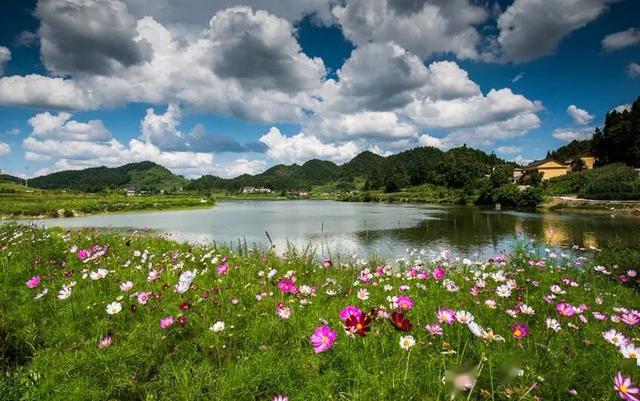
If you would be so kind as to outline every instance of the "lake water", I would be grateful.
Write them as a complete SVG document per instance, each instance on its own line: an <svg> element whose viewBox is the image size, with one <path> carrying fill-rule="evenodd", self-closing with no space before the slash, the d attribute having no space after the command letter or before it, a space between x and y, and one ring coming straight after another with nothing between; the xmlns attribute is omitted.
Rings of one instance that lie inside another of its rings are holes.
<svg viewBox="0 0 640 401"><path fill-rule="evenodd" d="M637 246L640 242L640 219L603 215L587 215L488 210L469 206L413 205L303 200L299 201L242 201L220 202L213 209L115 214L45 220L45 225L71 227L89 226L123 228L147 228L168 233L179 239L197 242L208 241L237 244L239 238L250 244L268 245L267 231L278 252L285 250L288 242L299 248L311 244L320 256L356 254L362 257L372 254L387 258L406 256L408 249L436 251L447 249L457 254L489 257L510 248L517 235L523 232L540 239L553 246L565 247L578 246L598 246L621 237Z"/></svg>

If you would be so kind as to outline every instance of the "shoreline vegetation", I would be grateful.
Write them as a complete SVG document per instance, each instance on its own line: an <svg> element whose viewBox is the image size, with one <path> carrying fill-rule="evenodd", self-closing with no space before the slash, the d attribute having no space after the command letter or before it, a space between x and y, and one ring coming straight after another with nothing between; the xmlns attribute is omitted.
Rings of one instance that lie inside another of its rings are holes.
<svg viewBox="0 0 640 401"><path fill-rule="evenodd" d="M452 257L443 249L427 249L393 262L347 258L320 259L308 252L240 247L236 249L176 242L151 233L91 229L67 230L12 224L0 226L0 393L7 399L162 399L271 400L282 394L292 400L326 400L419 399L428 393L429 399L504 400L569 399L610 400L618 397L613 384L635 376L640 324L638 271L640 253L623 247L615 250L555 250L521 235L510 252L485 260Z"/></svg>

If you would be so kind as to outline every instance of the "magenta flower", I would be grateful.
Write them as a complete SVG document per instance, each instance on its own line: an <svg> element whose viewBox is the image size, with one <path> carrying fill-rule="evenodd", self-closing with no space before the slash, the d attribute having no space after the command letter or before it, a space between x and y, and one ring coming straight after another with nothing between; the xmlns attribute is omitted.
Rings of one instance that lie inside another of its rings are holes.
<svg viewBox="0 0 640 401"><path fill-rule="evenodd" d="M441 326L437 324L427 324L425 328L431 335L436 335L440 336L443 335L443 330Z"/></svg>
<svg viewBox="0 0 640 401"><path fill-rule="evenodd" d="M137 299L139 303L139 304L143 305L146 304L149 298L149 293L147 292L141 292L137 294Z"/></svg>
<svg viewBox="0 0 640 401"><path fill-rule="evenodd" d="M171 316L167 316L163 318L162 318L160 322L160 327L163 329L167 329L171 327L174 323L174 318Z"/></svg>
<svg viewBox="0 0 640 401"><path fill-rule="evenodd" d="M328 325L324 325L316 328L313 334L310 338L315 353L324 352L332 347L337 337L337 332L333 331Z"/></svg>
<svg viewBox="0 0 640 401"><path fill-rule="evenodd" d="M449 308L444 307L439 309L436 313L437 320L441 323L445 323L450 325L454 323L455 323L456 319L455 315L455 311L450 308Z"/></svg>
<svg viewBox="0 0 640 401"><path fill-rule="evenodd" d="M30 288L35 288L40 284L41 280L42 279L38 276L32 276L26 283L26 285Z"/></svg>
<svg viewBox="0 0 640 401"><path fill-rule="evenodd" d="M432 271L432 275L436 280L440 280L444 278L446 274L446 272L444 268L439 266Z"/></svg>
<svg viewBox="0 0 640 401"><path fill-rule="evenodd" d="M614 377L614 390L617 391L620 398L627 401L640 401L640 397L636 395L640 393L640 388L634 386L632 382L630 377L625 376L622 372L618 372Z"/></svg>
<svg viewBox="0 0 640 401"><path fill-rule="evenodd" d="M339 315L340 319L344 322L346 322L349 318L353 317L358 320L363 313L363 311L357 307L353 305L348 305L340 311Z"/></svg>
<svg viewBox="0 0 640 401"><path fill-rule="evenodd" d="M227 263L226 261L221 263L220 263L218 267L217 268L217 274L220 275L226 275L228 271L229 268Z"/></svg>
<svg viewBox="0 0 640 401"><path fill-rule="evenodd" d="M324 268L329 268L333 266L333 264L332 260L328 259L327 259L323 261L322 264Z"/></svg>
<svg viewBox="0 0 640 401"><path fill-rule="evenodd" d="M85 249L82 249L77 252L77 256L79 260L83 261L89 257L89 251Z"/></svg>
<svg viewBox="0 0 640 401"><path fill-rule="evenodd" d="M570 317L574 316L576 312L575 308L571 305L567 303L562 302L557 304L556 307L557 312L561 315L566 317Z"/></svg>
<svg viewBox="0 0 640 401"><path fill-rule="evenodd" d="M634 326L640 323L640 316L638 316L638 314L631 312L627 312L620 315L620 321L621 321L625 324L630 326Z"/></svg>
<svg viewBox="0 0 640 401"><path fill-rule="evenodd" d="M279 290L283 293L290 293L294 294L297 293L297 288L292 280L286 279L281 279L278 284Z"/></svg>
<svg viewBox="0 0 640 401"><path fill-rule="evenodd" d="M512 334L514 338L519 339L525 338L528 335L529 331L528 327L525 324L521 323L516 323L512 328Z"/></svg>
<svg viewBox="0 0 640 401"><path fill-rule="evenodd" d="M402 296L398 297L397 302L398 305L401 309L406 310L412 309L413 305L413 301L409 296L405 295L400 295Z"/></svg>

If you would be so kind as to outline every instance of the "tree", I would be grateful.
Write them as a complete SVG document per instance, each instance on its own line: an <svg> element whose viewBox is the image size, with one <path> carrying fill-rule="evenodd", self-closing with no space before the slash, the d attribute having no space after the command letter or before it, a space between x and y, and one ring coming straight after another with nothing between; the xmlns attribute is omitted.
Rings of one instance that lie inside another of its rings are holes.
<svg viewBox="0 0 640 401"><path fill-rule="evenodd" d="M621 162L636 167L640 167L640 96L633 104L630 109L619 112L614 110L607 114L605 120L605 125L602 131L597 129L593 138L593 148L600 165Z"/></svg>

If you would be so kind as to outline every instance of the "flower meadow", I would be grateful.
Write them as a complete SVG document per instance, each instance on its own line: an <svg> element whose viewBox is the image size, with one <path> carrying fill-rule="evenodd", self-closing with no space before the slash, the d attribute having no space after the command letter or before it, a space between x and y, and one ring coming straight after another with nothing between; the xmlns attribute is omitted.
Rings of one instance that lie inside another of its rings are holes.
<svg viewBox="0 0 640 401"><path fill-rule="evenodd" d="M261 400L640 400L640 299L637 272L635 266L596 263L597 251L555 251L521 240L512 250L485 261L451 257L448 252L414 252L396 261L323 258L290 249L280 256L271 249L228 248L175 242L153 233L85 229L70 231L32 226L5 225L0 227L1 308L0 333L0 399L23 400L160 400L164 399Z"/></svg>

